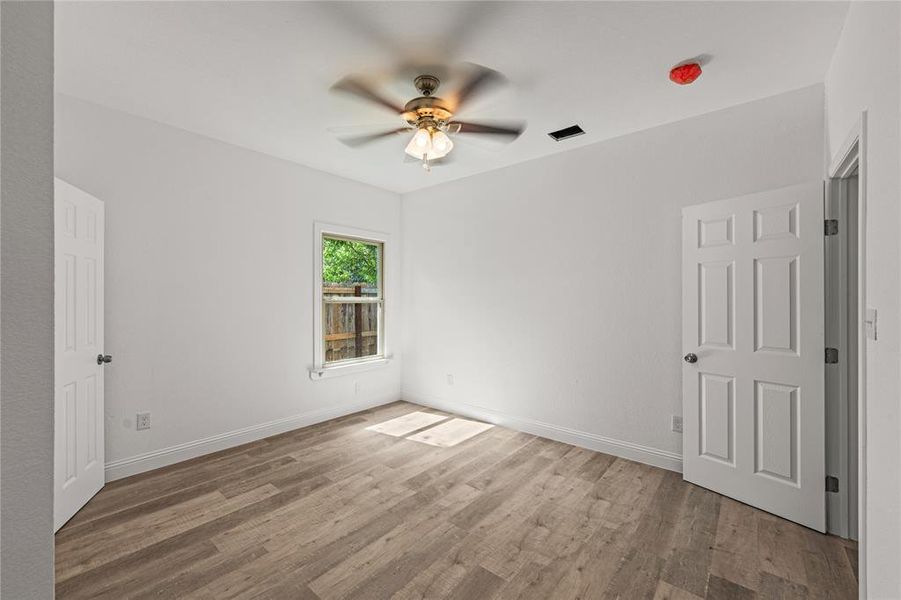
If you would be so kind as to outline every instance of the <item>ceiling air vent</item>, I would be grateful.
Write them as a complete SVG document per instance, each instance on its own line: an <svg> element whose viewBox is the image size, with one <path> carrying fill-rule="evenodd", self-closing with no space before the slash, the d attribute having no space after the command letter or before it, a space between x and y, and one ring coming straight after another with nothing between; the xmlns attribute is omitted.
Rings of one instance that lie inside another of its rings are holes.
<svg viewBox="0 0 901 600"><path fill-rule="evenodd" d="M548 133L549 136L556 141L560 141L580 135L584 134L586 132L578 125L574 125L555 131Z"/></svg>

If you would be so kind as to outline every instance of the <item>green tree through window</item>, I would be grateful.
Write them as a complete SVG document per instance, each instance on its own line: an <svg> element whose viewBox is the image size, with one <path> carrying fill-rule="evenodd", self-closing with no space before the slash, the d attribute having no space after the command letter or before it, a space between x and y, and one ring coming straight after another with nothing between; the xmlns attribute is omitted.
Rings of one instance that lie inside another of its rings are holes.
<svg viewBox="0 0 901 600"><path fill-rule="evenodd" d="M327 283L365 283L375 285L378 281L378 246L371 243L323 237L323 281Z"/></svg>

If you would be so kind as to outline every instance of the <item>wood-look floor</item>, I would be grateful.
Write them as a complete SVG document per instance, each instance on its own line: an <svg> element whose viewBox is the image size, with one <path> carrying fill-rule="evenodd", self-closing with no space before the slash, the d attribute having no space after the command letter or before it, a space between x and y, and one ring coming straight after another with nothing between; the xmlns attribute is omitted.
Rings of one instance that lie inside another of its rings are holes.
<svg viewBox="0 0 901 600"><path fill-rule="evenodd" d="M498 427L451 448L439 448L370 431L364 427L422 408L407 403L396 403L109 484L56 535L57 598L189 598L212 599L452 598L469 600L499 598L573 599L600 598L857 598L856 545L812 531L682 481L679 474Z"/></svg>

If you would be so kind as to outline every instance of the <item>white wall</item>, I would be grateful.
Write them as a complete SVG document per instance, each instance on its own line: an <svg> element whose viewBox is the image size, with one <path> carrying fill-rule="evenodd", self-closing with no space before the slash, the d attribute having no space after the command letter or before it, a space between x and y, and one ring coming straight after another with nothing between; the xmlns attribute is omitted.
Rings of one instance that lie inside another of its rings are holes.
<svg viewBox="0 0 901 600"><path fill-rule="evenodd" d="M216 442L222 446L292 428L367 406L399 399L401 361L358 375L311 382L307 369L312 363L313 227L316 220L387 232L399 243L400 201L397 195L66 96L57 96L56 175L106 202L106 351L115 357L106 375L106 422L108 475L119 476L210 451L216 444L190 445L195 441L279 420L277 425ZM399 248L396 242L387 257L387 322L389 336L399 337L399 268ZM151 411L152 429L135 431L135 412ZM150 459L132 462L130 458L152 452Z"/></svg>
<svg viewBox="0 0 901 600"><path fill-rule="evenodd" d="M681 436L670 431L670 416L681 414L681 207L822 178L823 88L815 86L405 195L403 201L405 292L404 398L451 408L672 468L680 467Z"/></svg>
<svg viewBox="0 0 901 600"><path fill-rule="evenodd" d="M0 95L0 219L2 291L0 306L0 410L2 414L0 459L0 595L4 598L38 600L53 598L53 414L53 303L53 237L53 4L49 2L1 2L0 7L0 76L2 80Z"/></svg>
<svg viewBox="0 0 901 600"><path fill-rule="evenodd" d="M901 100L899 96L901 7L896 3L852 3L826 79L826 120L827 160L839 150L863 110L868 112L867 141L867 303L878 310L878 341L869 341L867 347L867 399L866 574L868 598L901 599L901 572L898 567L901 554L901 423L899 419L899 364L899 336L901 332L899 282L900 265L898 233L901 222L899 175L900 166L899 139Z"/></svg>

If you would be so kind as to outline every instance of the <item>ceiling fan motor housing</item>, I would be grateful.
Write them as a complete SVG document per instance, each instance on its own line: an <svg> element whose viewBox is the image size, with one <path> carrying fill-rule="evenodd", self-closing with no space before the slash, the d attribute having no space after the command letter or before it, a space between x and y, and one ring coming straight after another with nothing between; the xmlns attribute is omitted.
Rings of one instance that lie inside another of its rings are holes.
<svg viewBox="0 0 901 600"><path fill-rule="evenodd" d="M413 126L419 126L425 121L431 121L441 123L448 121L452 118L453 114L443 103L442 99L436 97L426 96L422 96L409 101L404 108L404 112L400 115L407 123Z"/></svg>
<svg viewBox="0 0 901 600"><path fill-rule="evenodd" d="M401 117L410 125L418 128L425 127L438 127L452 118L453 114L444 104L443 99L432 96L440 84L439 79L432 75L420 75L414 79L414 85L422 95L406 103Z"/></svg>

